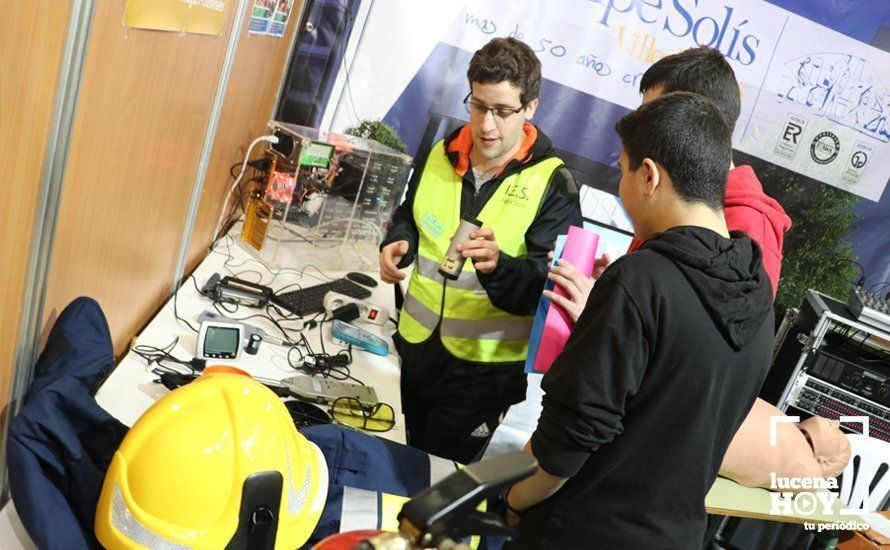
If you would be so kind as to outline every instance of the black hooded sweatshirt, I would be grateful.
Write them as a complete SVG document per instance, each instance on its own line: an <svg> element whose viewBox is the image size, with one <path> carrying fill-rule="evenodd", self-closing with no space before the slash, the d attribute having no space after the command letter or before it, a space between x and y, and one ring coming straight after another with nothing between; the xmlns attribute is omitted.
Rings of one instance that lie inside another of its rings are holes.
<svg viewBox="0 0 890 550"><path fill-rule="evenodd" d="M706 525L705 496L714 482L727 447L752 405L769 367L773 323L771 287L763 269L760 248L743 233L733 233L729 240L706 228L676 227L652 237L641 249L616 261L598 280L564 350L543 379L543 411L530 444L543 470L569 479L555 495L530 509L520 522L520 535L513 548L700 549Z"/></svg>

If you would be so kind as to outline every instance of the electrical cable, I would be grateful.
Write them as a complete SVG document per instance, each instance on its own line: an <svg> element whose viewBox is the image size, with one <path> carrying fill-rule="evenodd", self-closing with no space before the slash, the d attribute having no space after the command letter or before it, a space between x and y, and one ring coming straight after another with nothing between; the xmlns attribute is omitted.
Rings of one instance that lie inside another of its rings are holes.
<svg viewBox="0 0 890 550"><path fill-rule="evenodd" d="M238 218L239 212L246 213L246 203L245 199L251 189L251 184L255 182L262 182L266 179L263 175L259 175L253 177L246 182L239 183L237 189L237 200L232 203L228 213L222 223L221 230L227 227Z"/></svg>
<svg viewBox="0 0 890 550"><path fill-rule="evenodd" d="M178 343L179 339L177 336L169 346L161 348L149 345L138 345L133 347L132 351L144 360L150 367L154 364L151 372L160 377L154 382L161 383L170 390L174 389L189 382L198 376L198 371L204 369L204 362L195 358L189 361L177 358L171 353Z"/></svg>
<svg viewBox="0 0 890 550"><path fill-rule="evenodd" d="M179 291L178 293L178 289L174 292L173 299L173 307L174 315L175 319L179 322L183 322L189 329L196 333L200 331L190 324L186 319L180 317L178 313L178 309L177 304ZM190 278L194 279L194 275L189 275L189 279ZM196 286L198 284L195 282Z"/></svg>
<svg viewBox="0 0 890 550"><path fill-rule="evenodd" d="M866 275L865 270L861 264L851 259L846 258L842 258L835 262L834 267L836 267L842 263L851 263L855 265L859 270L860 277L854 282L853 286L857 288L861 288L863 286L866 279Z"/></svg>
<svg viewBox="0 0 890 550"><path fill-rule="evenodd" d="M277 144L280 139L276 136L264 135L253 140L248 147L244 157L239 175L235 180L225 196L226 197L221 208L218 219L214 227L213 236L214 241L218 240L218 235L220 231L223 218L229 198L232 193L237 186L246 171L251 151L259 142L265 142Z"/></svg>

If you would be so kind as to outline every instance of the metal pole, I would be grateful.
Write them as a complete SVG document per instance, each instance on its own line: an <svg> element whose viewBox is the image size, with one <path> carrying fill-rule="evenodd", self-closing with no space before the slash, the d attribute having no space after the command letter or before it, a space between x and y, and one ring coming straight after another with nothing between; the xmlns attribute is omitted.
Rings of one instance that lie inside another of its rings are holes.
<svg viewBox="0 0 890 550"><path fill-rule="evenodd" d="M73 0L57 85L51 123L45 152L31 241L31 249L26 276L26 283L21 307L20 330L15 351L14 368L8 411L3 431L4 441L11 420L20 409L22 400L30 385L38 352L39 334L45 296L45 292L61 201L61 197L83 72L93 18L94 0ZM5 503L8 498L8 472L3 467L3 490L0 499Z"/></svg>

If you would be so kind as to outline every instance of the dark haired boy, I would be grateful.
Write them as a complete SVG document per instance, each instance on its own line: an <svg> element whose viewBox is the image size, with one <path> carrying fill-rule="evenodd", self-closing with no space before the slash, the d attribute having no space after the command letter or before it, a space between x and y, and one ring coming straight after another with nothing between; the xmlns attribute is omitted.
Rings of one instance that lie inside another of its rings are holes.
<svg viewBox="0 0 890 550"><path fill-rule="evenodd" d="M729 442L752 405L769 366L773 324L771 287L763 268L760 250L746 234L728 231L721 209L731 153L731 130L714 104L698 94L675 92L662 95L622 118L615 127L622 141L620 196L643 246L609 266L596 283L563 352L543 379L544 401L538 426L525 450L539 459L539 472L514 486L505 496L511 521L517 521L520 533L514 548L645 548L684 549L701 547L706 523L704 498L714 481Z"/></svg>
<svg viewBox="0 0 890 550"><path fill-rule="evenodd" d="M409 444L430 453L467 463L481 453L509 406L524 399L527 382L523 370L533 313L548 273L547 254L559 234L582 222L575 184L544 133L529 123L537 109L542 65L528 45L511 38L495 38L474 54L467 73L470 89L464 101L471 121L424 153L409 185L405 202L397 209L379 255L382 281L396 284L407 276L398 270L415 261L414 269L394 340L402 360L401 391ZM468 260L457 280L448 282L436 271L462 218L479 220L483 226L458 246Z"/></svg>
<svg viewBox="0 0 890 550"><path fill-rule="evenodd" d="M647 69L640 80L640 91L644 104L666 93L680 91L697 93L712 101L727 121L732 131L739 116L741 105L740 90L732 67L719 50L706 46L701 46L664 57ZM750 166L733 166L731 158L723 202L723 212L729 230L743 231L761 247L765 271L769 277L774 298L777 292L781 271L783 236L791 226L791 221L780 204L764 193L761 183ZM563 259L550 278L566 289L569 298L547 291L545 296L561 306L574 321L584 306L597 274L612 260L607 255L597 260L594 277L586 277ZM636 234L627 252L636 251L644 241Z"/></svg>
<svg viewBox="0 0 890 550"><path fill-rule="evenodd" d="M712 100L733 130L740 114L741 102L739 87L732 68L719 50L706 46L688 49L663 58L648 68L640 82L640 92L645 103L665 93L680 91L694 92ZM764 265L775 297L781 273L783 235L791 226L791 221L780 204L764 193L761 183L750 166L731 166L727 178L727 183L723 205L727 226L732 230L744 231L761 247ZM630 251L638 249L642 241L637 237L631 244Z"/></svg>

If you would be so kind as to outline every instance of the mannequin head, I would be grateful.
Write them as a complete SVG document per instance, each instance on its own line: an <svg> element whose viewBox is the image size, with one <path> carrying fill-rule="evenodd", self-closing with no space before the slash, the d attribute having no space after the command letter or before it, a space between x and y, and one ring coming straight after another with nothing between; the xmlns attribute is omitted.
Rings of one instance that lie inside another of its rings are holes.
<svg viewBox="0 0 890 550"><path fill-rule="evenodd" d="M848 439L840 429L838 420L831 420L820 417L812 417L799 424L799 428L811 445L816 459L820 466L825 477L836 477L842 473L850 459L851 451Z"/></svg>
<svg viewBox="0 0 890 550"><path fill-rule="evenodd" d="M772 475L785 478L807 478L836 477L842 473L850 459L851 453L849 441L840 429L838 422L818 417L808 419L796 425L790 422L774 422L774 418L786 416L774 406L758 398L731 442L720 469L720 475L732 479L745 486L772 488ZM772 425L775 430L775 441L771 443L770 432Z"/></svg>

